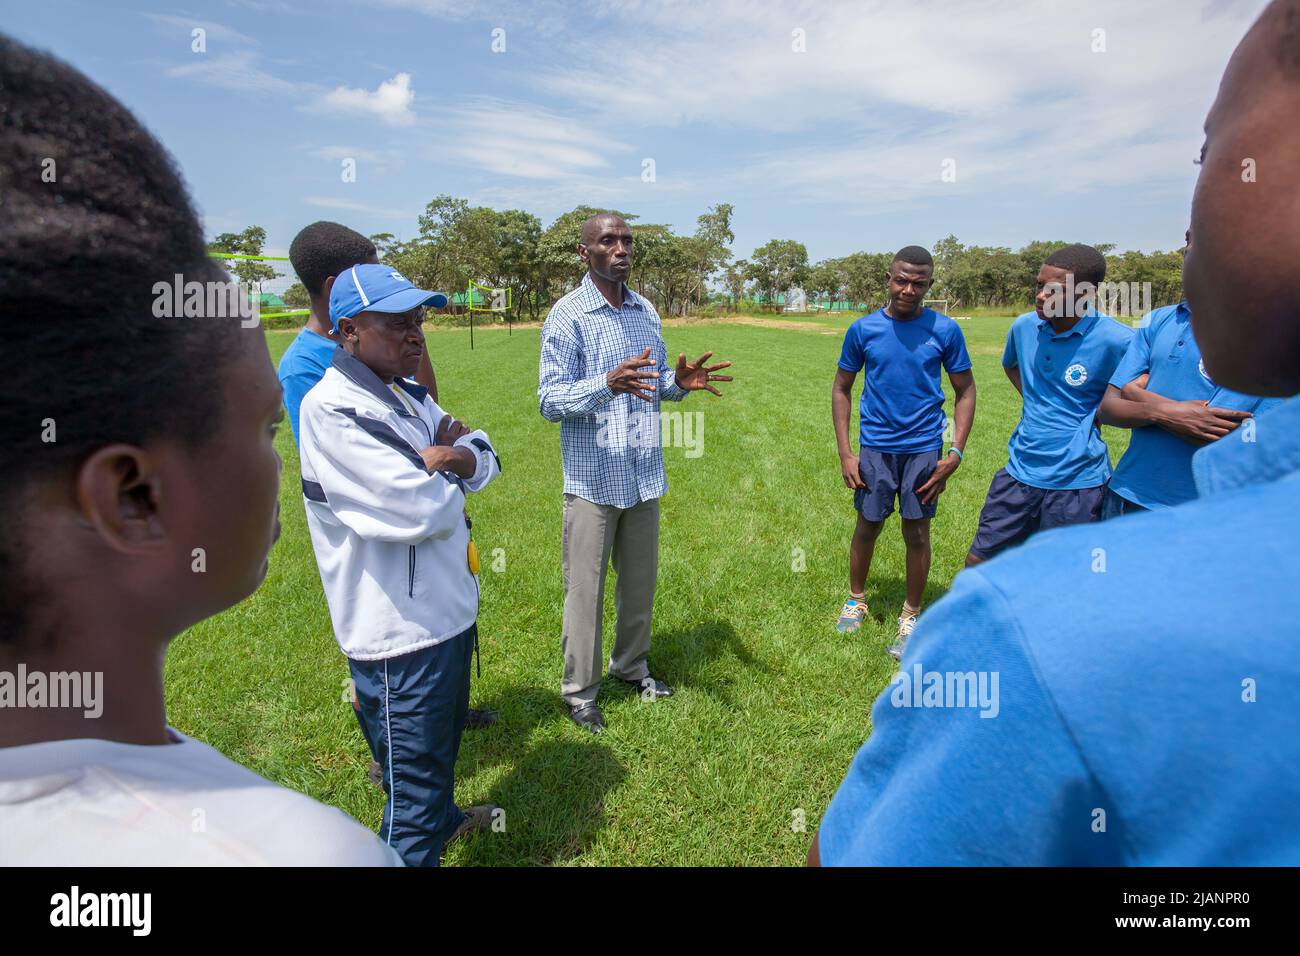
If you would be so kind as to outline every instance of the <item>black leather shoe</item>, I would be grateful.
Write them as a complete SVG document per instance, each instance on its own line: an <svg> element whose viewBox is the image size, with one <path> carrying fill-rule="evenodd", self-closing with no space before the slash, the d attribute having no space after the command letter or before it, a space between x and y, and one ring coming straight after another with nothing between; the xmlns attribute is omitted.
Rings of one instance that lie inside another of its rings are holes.
<svg viewBox="0 0 1300 956"><path fill-rule="evenodd" d="M672 689L665 683L652 676L648 675L640 680L629 680L622 678L618 678L637 689L638 693L644 698L651 697L655 699L670 697L673 693Z"/></svg>
<svg viewBox="0 0 1300 956"><path fill-rule="evenodd" d="M602 712L593 701L586 704L570 707L569 718L577 725L595 734L601 734L605 729L605 724Z"/></svg>
<svg viewBox="0 0 1300 956"><path fill-rule="evenodd" d="M468 712L466 723L466 729L477 729L490 726L498 722L499 718L499 711L488 709L475 709L471 708Z"/></svg>

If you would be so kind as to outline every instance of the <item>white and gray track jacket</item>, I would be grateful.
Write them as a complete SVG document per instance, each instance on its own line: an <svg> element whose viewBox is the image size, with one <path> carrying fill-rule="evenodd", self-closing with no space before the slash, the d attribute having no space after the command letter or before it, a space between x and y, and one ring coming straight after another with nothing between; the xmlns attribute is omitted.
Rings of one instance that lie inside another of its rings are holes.
<svg viewBox="0 0 1300 956"><path fill-rule="evenodd" d="M321 381L306 394L301 405L299 435L302 484L309 529L336 637L345 655L356 660L378 660L416 651L459 635L476 622L479 584L467 565L467 548L470 532L465 511L465 493L479 491L500 473L500 462L485 432L475 431L455 443L473 450L479 465L467 481L450 472L427 472L417 451L433 444L437 425L445 413L419 384L396 380L420 412L415 415L367 366L340 347Z"/></svg>

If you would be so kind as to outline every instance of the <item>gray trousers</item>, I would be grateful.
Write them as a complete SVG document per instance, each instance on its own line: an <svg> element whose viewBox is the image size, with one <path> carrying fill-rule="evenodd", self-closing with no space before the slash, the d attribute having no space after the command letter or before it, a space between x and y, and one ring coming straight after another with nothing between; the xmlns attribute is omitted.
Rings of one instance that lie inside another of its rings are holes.
<svg viewBox="0 0 1300 956"><path fill-rule="evenodd" d="M564 585L563 640L564 671L561 691L565 702L571 706L595 702L602 676L602 617L606 569L612 558L615 574L616 640L609 664L610 675L634 681L649 675L647 660L650 645L652 609L657 576L659 507L657 498L626 509L596 504L574 495L564 494L562 549Z"/></svg>

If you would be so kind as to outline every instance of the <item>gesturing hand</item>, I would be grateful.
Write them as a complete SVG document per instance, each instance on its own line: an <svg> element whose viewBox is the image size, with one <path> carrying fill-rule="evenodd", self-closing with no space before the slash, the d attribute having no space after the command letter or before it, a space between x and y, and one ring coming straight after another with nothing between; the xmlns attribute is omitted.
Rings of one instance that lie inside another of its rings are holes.
<svg viewBox="0 0 1300 956"><path fill-rule="evenodd" d="M675 377L676 383L680 388L690 391L697 390L707 390L720 397L721 393L709 383L714 382L731 382L733 377L725 375L714 375L713 373L731 366L732 362L726 361L710 366L704 364L715 353L709 352L701 356L696 362L687 364L684 353L679 354Z"/></svg>
<svg viewBox="0 0 1300 956"><path fill-rule="evenodd" d="M626 360L613 368L607 375L607 382L612 391L634 395L648 402L654 402L657 386L658 374L654 360L650 358L651 348L647 347L640 355Z"/></svg>
<svg viewBox="0 0 1300 956"><path fill-rule="evenodd" d="M452 445L459 439L473 430L460 421L453 419L451 415L447 414L441 420L436 431L435 440L435 445Z"/></svg>

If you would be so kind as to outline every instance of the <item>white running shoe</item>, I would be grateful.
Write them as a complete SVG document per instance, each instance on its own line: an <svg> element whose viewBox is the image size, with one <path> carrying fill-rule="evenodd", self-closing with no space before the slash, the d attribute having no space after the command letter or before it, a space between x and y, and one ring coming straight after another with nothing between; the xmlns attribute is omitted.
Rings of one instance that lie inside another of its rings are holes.
<svg viewBox="0 0 1300 956"><path fill-rule="evenodd" d="M905 611L898 617L898 629L895 642L887 649L891 656L900 661L907 642L914 630L919 616Z"/></svg>

